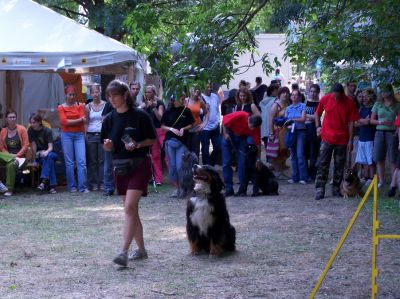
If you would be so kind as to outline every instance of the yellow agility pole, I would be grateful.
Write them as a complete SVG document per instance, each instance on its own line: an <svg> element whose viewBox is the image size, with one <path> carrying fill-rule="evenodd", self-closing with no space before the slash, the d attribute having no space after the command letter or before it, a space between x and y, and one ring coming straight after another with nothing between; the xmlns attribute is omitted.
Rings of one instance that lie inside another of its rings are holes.
<svg viewBox="0 0 400 299"><path fill-rule="evenodd" d="M309 299L313 299L314 298L322 283L327 273L335 259L343 244L346 239L360 212L369 196L371 192L374 185L377 191L377 176L375 175L363 198L359 204L356 211L353 215L353 216L348 225L340 240L331 256L326 266L313 289Z"/></svg>
<svg viewBox="0 0 400 299"><path fill-rule="evenodd" d="M377 186L374 186L373 207L373 230L372 234L373 238L372 243L372 251L371 274L372 278L371 283L371 298L374 299L376 298L378 292L377 277L379 273L377 266L377 248L381 239L400 239L400 235L395 234L391 235L385 234L379 234L377 233L380 226L380 223L378 219L378 193Z"/></svg>

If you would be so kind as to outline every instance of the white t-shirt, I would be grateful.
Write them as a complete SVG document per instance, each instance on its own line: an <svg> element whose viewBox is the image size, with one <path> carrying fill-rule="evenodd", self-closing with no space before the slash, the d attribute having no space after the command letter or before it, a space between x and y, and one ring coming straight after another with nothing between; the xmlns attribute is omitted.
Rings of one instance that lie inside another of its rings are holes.
<svg viewBox="0 0 400 299"><path fill-rule="evenodd" d="M215 93L211 93L210 97L202 93L202 96L206 103L209 111L209 117L208 122L205 127L204 130L212 130L217 128L220 123L220 98Z"/></svg>

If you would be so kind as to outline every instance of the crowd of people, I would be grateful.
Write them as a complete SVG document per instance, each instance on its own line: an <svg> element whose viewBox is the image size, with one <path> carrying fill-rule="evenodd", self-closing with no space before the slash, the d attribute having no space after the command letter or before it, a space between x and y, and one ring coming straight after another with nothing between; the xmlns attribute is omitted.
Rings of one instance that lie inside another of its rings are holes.
<svg viewBox="0 0 400 299"><path fill-rule="evenodd" d="M324 197L332 155L334 160L332 187L332 196L340 196L340 186L345 168L360 165L360 178L368 185L376 171L379 181L379 188L385 184L385 161L390 161L392 175L388 196L395 196L398 183L400 160L399 150L400 104L395 99L392 85L380 85L378 91L370 87L357 88L357 82L348 82L345 87L338 83L333 85L330 93L320 98L320 86L312 83L304 95L296 83L290 87L282 86L283 82L278 75L267 87L258 76L252 89L246 81L241 81L237 89L232 89L226 99L221 93L215 93L211 82L202 88L190 88L187 93L178 94L164 102L158 95L155 85L147 85L144 89L144 98L140 104L135 101L142 87L137 81L129 85L115 79L107 86L105 101L101 97L101 86L95 83L90 87L91 101L85 104L77 102L75 88L69 84L65 88L65 102L58 107L62 153L55 153L52 131L43 120L40 114L30 115L28 129L16 122L17 116L16 111L7 111L6 124L0 133L0 163L6 167L6 184L0 183L0 192L7 196L12 196L18 169L24 164L29 145L36 163L41 166L40 181L37 187L42 192L56 193L57 183L55 164L60 154L64 157L66 182L68 191L85 193L100 190L108 197L116 192L124 197L125 219L122 250L113 262L123 265L127 263L130 244L134 238L138 248L131 253L130 259L139 259L147 257L143 239L143 231L138 210L138 203L141 197L146 195L149 181L158 186L164 184L163 169L168 173L168 182L175 187L171 197L178 197L180 173L183 153L192 151L202 164L221 165L225 187L225 196L246 196L249 175L246 171L246 149L249 144L258 146L257 163L263 159L279 179L285 179L290 184L298 183L302 185L315 183L315 199L320 200ZM239 187L235 193L233 181L234 170L238 172ZM287 160L290 156L292 167L287 167Z"/></svg>

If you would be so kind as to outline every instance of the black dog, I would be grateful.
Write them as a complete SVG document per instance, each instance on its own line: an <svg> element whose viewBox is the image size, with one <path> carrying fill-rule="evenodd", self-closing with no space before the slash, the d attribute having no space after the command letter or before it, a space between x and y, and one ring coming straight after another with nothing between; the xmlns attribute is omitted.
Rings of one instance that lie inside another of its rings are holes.
<svg viewBox="0 0 400 299"><path fill-rule="evenodd" d="M226 205L225 198L222 192L224 185L217 171L212 167L207 165L203 166L195 165L193 171L194 175L196 196L189 199L187 205L187 210L186 214L187 222L186 228L191 254L198 254L202 251L204 251L212 256L218 256L224 252L235 251L236 234L236 230L230 223L229 216Z"/></svg>
<svg viewBox="0 0 400 299"><path fill-rule="evenodd" d="M261 189L263 195L278 195L278 191L279 185L277 180L275 176L271 170L264 164L260 161L257 162L258 150L256 145L248 144L246 150L246 190L250 179L253 183L253 191L252 196L259 196L259 190ZM258 162L258 167L255 166Z"/></svg>
<svg viewBox="0 0 400 299"><path fill-rule="evenodd" d="M194 186L193 173L193 166L198 163L198 158L196 154L190 151L186 151L182 156L182 162L181 167L179 173L179 187L178 198L184 198L189 195L193 193Z"/></svg>

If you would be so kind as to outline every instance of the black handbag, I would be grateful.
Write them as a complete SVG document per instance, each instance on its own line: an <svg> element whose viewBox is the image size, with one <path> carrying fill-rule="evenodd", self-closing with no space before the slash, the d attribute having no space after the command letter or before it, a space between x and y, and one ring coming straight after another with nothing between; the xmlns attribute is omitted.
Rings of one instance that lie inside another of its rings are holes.
<svg viewBox="0 0 400 299"><path fill-rule="evenodd" d="M113 159L113 168L115 175L121 176L125 176L130 174L134 169L144 161L144 157L134 157L136 158L122 159Z"/></svg>

